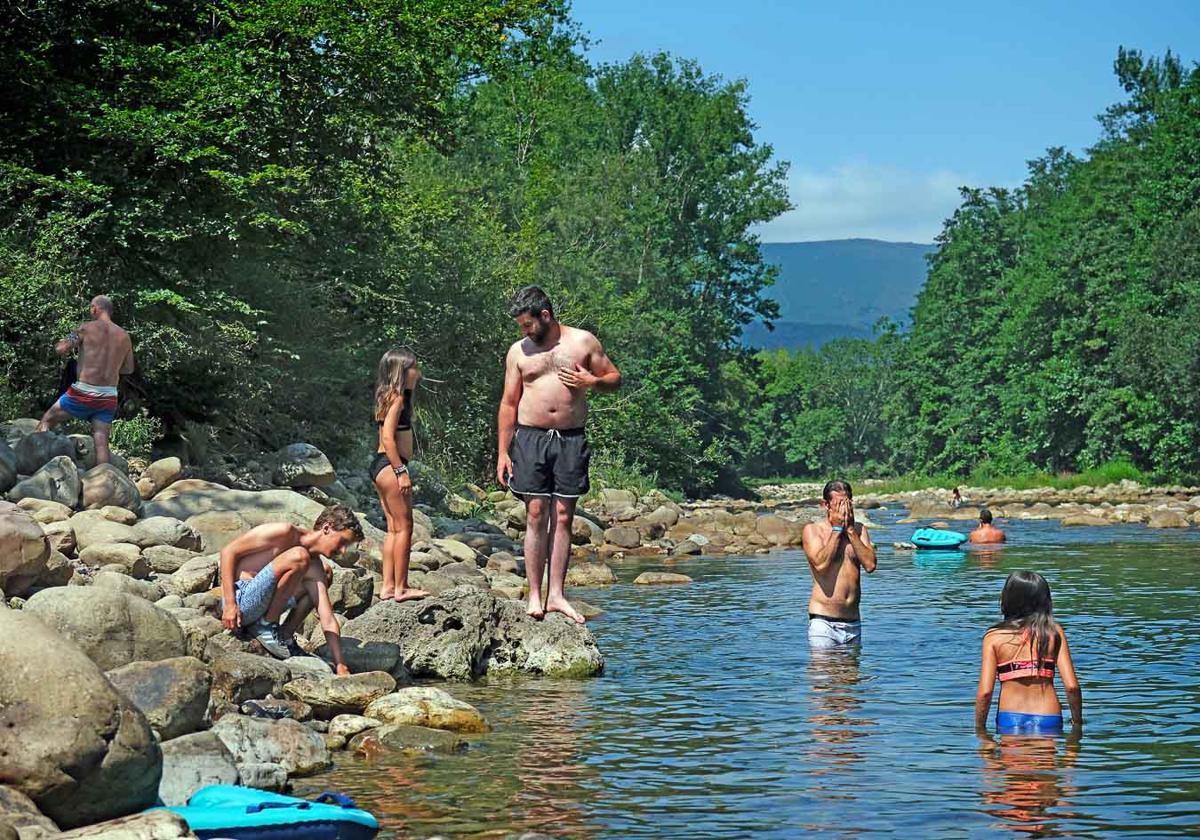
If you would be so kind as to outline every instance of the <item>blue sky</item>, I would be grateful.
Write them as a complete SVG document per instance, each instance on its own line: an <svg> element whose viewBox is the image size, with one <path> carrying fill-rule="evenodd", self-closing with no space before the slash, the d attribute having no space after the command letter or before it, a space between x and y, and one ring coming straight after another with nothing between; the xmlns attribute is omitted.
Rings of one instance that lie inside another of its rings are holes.
<svg viewBox="0 0 1200 840"><path fill-rule="evenodd" d="M759 230L764 241L797 241L859 237L930 242L957 204L959 186L1018 185L1024 177L1025 162L1057 144L1080 153L1100 136L1095 116L1123 96L1111 69L1119 44L1159 56L1169 47L1189 62L1200 59L1200 0L1144 0L1140 2L845 2L841 3L679 0L573 0L573 16L595 41L590 57L597 62L622 61L636 52L664 51L697 60L707 72L748 81L758 140L772 145L779 159L790 161L789 190L796 209Z"/></svg>

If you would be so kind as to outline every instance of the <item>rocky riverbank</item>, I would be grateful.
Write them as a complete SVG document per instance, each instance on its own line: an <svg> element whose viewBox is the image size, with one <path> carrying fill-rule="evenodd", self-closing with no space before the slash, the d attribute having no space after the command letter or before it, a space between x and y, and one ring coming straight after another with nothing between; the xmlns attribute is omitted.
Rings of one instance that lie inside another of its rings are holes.
<svg viewBox="0 0 1200 840"><path fill-rule="evenodd" d="M0 838L87 837L189 837L187 827L165 814L130 816L155 803L178 804L204 784L230 783L282 790L290 779L327 769L341 751L458 750L489 727L477 711L453 697L454 683L501 672L582 678L602 672L604 660L593 633L556 614L537 622L524 615L524 504L510 495L467 487L453 494L418 466L412 583L433 593L428 599L400 604L378 601L382 519L366 472L338 472L319 450L301 442L264 457L239 474L189 467L175 457L95 466L90 436L34 433L35 420L21 419L0 426L0 571L0 827ZM338 500L359 511L367 539L333 564L330 594L342 625L344 653L354 675L336 680L314 615L298 640L311 654L276 662L256 645L223 632L219 618L218 551L243 530L271 520L310 526L324 506ZM575 524L569 588L606 586L619 580L613 568L627 557L754 553L798 544L804 515L675 502L664 494L606 490L586 502ZM640 575L636 583L687 583L687 577L664 570ZM597 615L595 607L576 601L584 615Z"/></svg>
<svg viewBox="0 0 1200 840"><path fill-rule="evenodd" d="M951 503L952 488L937 488L888 494L872 493L870 480L856 487L856 503L861 508L884 506L905 508L909 512L905 522L928 520L967 521L977 520L981 508L987 507L996 518L1019 520L1059 520L1063 526L1102 526L1118 524L1143 524L1151 528L1186 528L1200 526L1200 487L1182 486L1146 486L1129 480L1098 487L1084 486L1068 489L1047 487L1018 490L1013 488L960 487L964 505L955 509ZM818 484L767 485L758 489L766 503L777 509L809 508L817 502L822 487Z"/></svg>

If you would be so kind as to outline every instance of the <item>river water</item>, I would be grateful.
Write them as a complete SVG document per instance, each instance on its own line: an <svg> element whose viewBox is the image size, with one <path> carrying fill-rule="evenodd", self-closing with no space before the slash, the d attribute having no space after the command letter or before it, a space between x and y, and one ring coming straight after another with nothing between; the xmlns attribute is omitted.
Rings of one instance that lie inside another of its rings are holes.
<svg viewBox="0 0 1200 840"><path fill-rule="evenodd" d="M910 536L913 526L895 525L898 512L871 510L880 568L864 581L864 641L859 651L810 652L806 642L807 566L800 552L677 562L668 566L695 578L688 586L641 587L629 583L641 570L668 568L660 558L614 565L621 584L575 593L607 611L591 624L608 663L604 677L583 681L523 680L445 686L452 694L479 707L494 728L462 755L391 756L370 764L342 752L334 772L297 785L302 795L332 787L350 794L382 820L384 837L485 838L530 831L563 838L837 836L975 837L1158 836L1200 833L1200 533L1149 531L1139 526L1067 530L1052 522L1008 523L1011 543L996 551L924 555L894 551L889 544ZM977 738L972 725L981 634L998 616L998 595L1007 572L1024 568L1040 571L1051 583L1057 617L1066 629L1083 690L1086 724L1084 738Z"/></svg>

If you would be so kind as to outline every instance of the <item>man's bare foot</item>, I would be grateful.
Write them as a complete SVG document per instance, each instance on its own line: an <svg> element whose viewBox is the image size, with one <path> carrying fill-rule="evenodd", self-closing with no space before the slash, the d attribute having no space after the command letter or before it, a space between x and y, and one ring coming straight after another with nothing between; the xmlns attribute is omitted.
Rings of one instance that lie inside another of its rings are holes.
<svg viewBox="0 0 1200 840"><path fill-rule="evenodd" d="M395 591L386 589L381 589L379 596L380 601L394 600Z"/></svg>
<svg viewBox="0 0 1200 840"><path fill-rule="evenodd" d="M351 672L347 665L343 664L336 665L336 676L349 676Z"/></svg>
<svg viewBox="0 0 1200 840"><path fill-rule="evenodd" d="M541 620L544 616L545 612L541 604L540 598L536 599L531 597L528 601L526 611L529 616L537 620Z"/></svg>
<svg viewBox="0 0 1200 840"><path fill-rule="evenodd" d="M427 597L430 593L424 590L413 588L403 588L397 592L393 599L397 602L401 602L419 599Z"/></svg>
<svg viewBox="0 0 1200 840"><path fill-rule="evenodd" d="M546 612L558 612L563 614L578 624L585 624L585 618L575 610L565 598L549 598L546 607Z"/></svg>

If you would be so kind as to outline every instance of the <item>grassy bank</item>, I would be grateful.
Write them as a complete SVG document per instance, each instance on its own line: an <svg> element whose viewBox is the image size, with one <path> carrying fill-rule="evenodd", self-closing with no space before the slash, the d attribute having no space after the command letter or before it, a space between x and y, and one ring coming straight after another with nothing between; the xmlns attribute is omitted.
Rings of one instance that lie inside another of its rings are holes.
<svg viewBox="0 0 1200 840"><path fill-rule="evenodd" d="M1110 462L1094 469L1072 474L1055 474L1039 472L1016 475L999 475L984 471L978 471L967 476L943 474L939 475L908 475L874 479L850 475L848 480L861 486L863 491L882 494L939 488L968 487L1028 489L1048 487L1058 489L1070 489L1082 486L1103 486L1127 479L1144 484L1152 483L1153 477L1126 462ZM776 484L809 483L822 480L818 478L773 477L747 480L748 485L756 487Z"/></svg>

